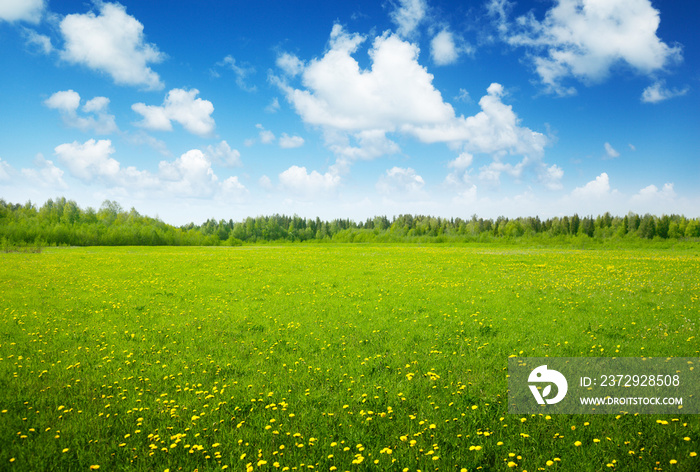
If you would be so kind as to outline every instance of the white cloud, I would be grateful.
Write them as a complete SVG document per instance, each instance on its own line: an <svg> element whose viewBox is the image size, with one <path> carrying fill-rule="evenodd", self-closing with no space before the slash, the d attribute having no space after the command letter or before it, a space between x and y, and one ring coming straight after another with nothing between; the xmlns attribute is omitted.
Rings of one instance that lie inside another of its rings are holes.
<svg viewBox="0 0 700 472"><path fill-rule="evenodd" d="M545 164L541 169L539 176L540 183L543 183L546 188L550 190L561 190L563 187L561 180L563 178L564 172L559 166L555 165L548 167Z"/></svg>
<svg viewBox="0 0 700 472"><path fill-rule="evenodd" d="M240 200L244 197L249 193L248 189L240 182L237 176L233 176L224 180L221 186L223 195L226 197L231 198L235 200Z"/></svg>
<svg viewBox="0 0 700 472"><path fill-rule="evenodd" d="M57 92L43 102L47 107L58 110L65 124L68 126L77 128L83 131L93 131L98 134L109 134L118 130L114 116L108 113L108 107L110 100L105 97L95 97L84 104L82 111L89 114L88 116L79 116L78 111L81 100L80 95L76 92L71 90Z"/></svg>
<svg viewBox="0 0 700 472"><path fill-rule="evenodd" d="M302 81L307 89L301 90L282 85L289 100L306 123L349 131L372 129L394 130L399 123L411 123L422 124L449 119L454 113L451 106L443 102L441 94L432 86L433 76L417 63L419 51L415 45L403 41L394 35L377 37L369 53L372 60L371 70L362 70L352 55L364 38L359 35L346 33L341 26L336 24L331 33L331 48L322 58L312 60L303 72Z"/></svg>
<svg viewBox="0 0 700 472"><path fill-rule="evenodd" d="M620 156L619 152L615 150L611 144L605 141L604 146L605 150L608 158L616 158Z"/></svg>
<svg viewBox="0 0 700 472"><path fill-rule="evenodd" d="M667 89L665 82L666 81L660 80L644 89L642 94L641 101L645 103L658 103L665 100L676 97L686 95L689 90L689 86L682 89Z"/></svg>
<svg viewBox="0 0 700 472"><path fill-rule="evenodd" d="M286 52L279 55L276 61L276 65L285 72L288 76L296 76L302 73L305 66L303 62L296 56L292 54Z"/></svg>
<svg viewBox="0 0 700 472"><path fill-rule="evenodd" d="M125 133L124 136L128 142L138 146L143 145L147 145L162 155L168 157L172 155L165 142L147 134L144 130L139 130L135 133Z"/></svg>
<svg viewBox="0 0 700 472"><path fill-rule="evenodd" d="M457 193L457 195L452 198L452 203L461 206L474 206L477 202L477 185L472 184Z"/></svg>
<svg viewBox="0 0 700 472"><path fill-rule="evenodd" d="M513 46L524 46L531 50L531 57L542 82L552 92L562 95L575 94L575 88L563 86L562 81L568 77L574 77L587 83L599 82L605 79L616 64L623 63L643 74L650 74L682 59L682 51L679 45L669 46L656 35L660 20L659 11L654 8L649 0L558 0L540 22L533 13L517 18L515 23L509 23L506 17L510 6L508 0L492 0L490 6L491 12L498 16L498 27L504 39Z"/></svg>
<svg viewBox="0 0 700 472"><path fill-rule="evenodd" d="M0 158L0 182L7 181L9 181L11 177L10 176L11 170L12 172L12 167L5 161Z"/></svg>
<svg viewBox="0 0 700 472"><path fill-rule="evenodd" d="M89 182L96 178L101 178L112 182L119 177L120 170L120 163L114 159L110 157L115 151L110 140L100 140L96 142L93 138L82 144L77 142L62 144L55 148L55 152L58 157L59 162L66 166L72 175L84 181Z"/></svg>
<svg viewBox="0 0 700 472"><path fill-rule="evenodd" d="M445 183L448 185L459 188L464 188L465 183L471 185L470 167L473 161L473 156L467 152L463 152L458 157L447 164L448 168L454 169L446 176Z"/></svg>
<svg viewBox="0 0 700 472"><path fill-rule="evenodd" d="M462 170L466 169L471 166L473 160L473 156L467 152L463 152L455 160L448 162L448 167L453 168L458 170Z"/></svg>
<svg viewBox="0 0 700 472"><path fill-rule="evenodd" d="M220 163L227 167L235 167L242 166L242 163L240 159L240 153L237 149L232 149L227 142L223 140L217 146L208 145L205 152L206 157L213 163Z"/></svg>
<svg viewBox="0 0 700 472"><path fill-rule="evenodd" d="M96 6L100 9L98 16L94 12L67 15L60 23L60 29L65 42L65 48L61 53L61 57L68 62L83 65L95 70L109 74L116 84L142 86L147 89L162 89L163 85L158 74L148 65L161 62L164 56L155 45L146 43L143 31L144 27L139 21L126 13L126 8L120 4L97 2Z"/></svg>
<svg viewBox="0 0 700 472"><path fill-rule="evenodd" d="M372 63L366 69L362 69L353 55L365 38L359 35L345 32L340 25L335 25L331 33L329 48L323 56L309 61L300 76L302 86L297 88L287 83L288 78L273 78L304 122L320 128L327 147L335 153L338 159L335 165L339 173L354 161L361 159L371 159L400 152L399 146L391 134L407 135L426 143L443 142L453 149L470 153L488 153L499 159L506 154L519 154L530 157L530 165L544 166L541 157L549 140L542 134L521 125L521 121L511 106L502 102L506 94L502 85L494 83L489 86L486 94L478 101L482 111L473 116L457 116L453 108L433 85L433 75L418 63L419 51L417 46L388 33L375 38L368 52ZM538 175L545 172L538 169Z"/></svg>
<svg viewBox="0 0 700 472"><path fill-rule="evenodd" d="M668 200L666 201L674 200L677 196L675 192L673 183L666 183L660 191L654 184L652 184L642 189L630 199L634 203L649 203L656 202L660 200Z"/></svg>
<svg viewBox="0 0 700 472"><path fill-rule="evenodd" d="M463 143L466 151L498 154L502 153L541 155L547 142L547 138L541 133L533 131L529 128L520 126L520 120L512 110L512 106L504 104L501 99L504 94L503 87L497 83L492 83L487 90L487 94L478 101L482 111L473 116L466 117L462 116L456 117L428 126L405 125L404 129L418 137L421 141L429 143L436 142Z"/></svg>
<svg viewBox="0 0 700 472"><path fill-rule="evenodd" d="M279 99L275 96L271 101L269 105L265 108L265 111L269 113L276 113L280 108Z"/></svg>
<svg viewBox="0 0 700 472"><path fill-rule="evenodd" d="M224 67L233 71L236 78L236 85L243 90L250 92L256 91L256 85L249 86L246 82L247 77L255 72L255 68L245 64L237 64L235 58L229 55L215 65L218 67ZM212 73L215 77L219 77L221 75L214 69L212 69Z"/></svg>
<svg viewBox="0 0 700 472"><path fill-rule="evenodd" d="M304 142L305 142L303 138L299 136L290 136L283 132L279 139L279 146L286 149L293 148L297 148L303 146Z"/></svg>
<svg viewBox="0 0 700 472"><path fill-rule="evenodd" d="M273 189L273 185L270 178L268 176L264 175L263 176L259 178L258 183L263 189L267 190L271 190Z"/></svg>
<svg viewBox="0 0 700 472"><path fill-rule="evenodd" d="M467 103L472 103L473 101L469 93L466 89L460 88L459 93L454 99L456 101Z"/></svg>
<svg viewBox="0 0 700 472"><path fill-rule="evenodd" d="M485 166L482 166L479 170L479 179L484 182L494 185L498 185L500 182L500 177L503 172L517 180L521 177L526 166L530 162L526 157L522 161L514 165L510 163L506 163L496 160Z"/></svg>
<svg viewBox="0 0 700 472"><path fill-rule="evenodd" d="M161 161L159 164L159 170L158 175L162 183L165 190L172 194L177 196L196 197L202 197L211 196L216 192L218 179L211 167L211 164L202 151L194 149L185 153L172 162L168 161Z"/></svg>
<svg viewBox="0 0 700 472"><path fill-rule="evenodd" d="M204 137L212 135L215 126L215 122L211 115L215 109L210 101L195 97L200 93L197 89L186 90L177 88L169 91L161 107L137 103L131 106L132 110L142 115L144 119L135 125L151 130L172 131L172 121L179 122L188 132Z"/></svg>
<svg viewBox="0 0 700 472"><path fill-rule="evenodd" d="M330 149L346 163L356 160L370 160L380 156L398 153L400 150L399 146L393 141L387 138L385 131L380 129L372 129L355 132L350 139L346 134L328 132L325 137ZM352 146L351 141L357 144Z"/></svg>
<svg viewBox="0 0 700 472"><path fill-rule="evenodd" d="M264 128L263 124L256 124L256 128L260 130L259 135L260 142L264 144L269 144L274 142L276 138L273 132Z"/></svg>
<svg viewBox="0 0 700 472"><path fill-rule="evenodd" d="M59 168L51 161L44 158L42 154L38 154L34 161L34 168L23 168L20 173L33 184L43 187L66 189L69 187L63 179L64 171ZM2 167L0 164L0 180L2 180Z"/></svg>
<svg viewBox="0 0 700 472"><path fill-rule="evenodd" d="M300 197L312 197L319 194L327 194L332 193L336 190L340 183L340 177L330 172L322 174L314 170L310 174L306 168L294 165L278 175L282 188Z"/></svg>
<svg viewBox="0 0 700 472"><path fill-rule="evenodd" d="M430 46L431 57L436 65L447 65L455 63L462 53L472 53L472 48L465 43L461 38L456 38L454 34L447 29L443 29L435 35L431 41Z"/></svg>
<svg viewBox="0 0 700 472"><path fill-rule="evenodd" d="M594 199L601 199L611 195L611 189L607 173L602 173L593 180L582 187L577 187L571 192L571 196L577 199L587 200Z"/></svg>
<svg viewBox="0 0 700 472"><path fill-rule="evenodd" d="M65 91L60 91L53 94L49 99L45 100L44 104L50 108L51 108L66 112L75 112L80 104L80 95L76 92L72 90Z"/></svg>
<svg viewBox="0 0 700 472"><path fill-rule="evenodd" d="M422 193L425 183L423 178L417 174L415 170L411 168L406 168L394 167L387 170L385 174L381 176L376 185L377 190L382 194L389 196L407 195L415 197Z"/></svg>
<svg viewBox="0 0 700 472"><path fill-rule="evenodd" d="M22 33L25 39L27 45L31 47L39 52L44 54L48 54L52 52L53 48L51 40L48 36L41 34L32 29L28 28L23 28Z"/></svg>
<svg viewBox="0 0 700 472"><path fill-rule="evenodd" d="M449 31L443 28L431 41L431 55L434 62L438 65L445 65L455 63L459 56L457 48L455 44L453 34Z"/></svg>
<svg viewBox="0 0 700 472"><path fill-rule="evenodd" d="M39 23L40 20L45 7L45 0L4 0L0 2L0 20L11 22L20 21L25 21L31 23Z"/></svg>
<svg viewBox="0 0 700 472"><path fill-rule="evenodd" d="M426 18L428 6L426 0L398 0L398 4L390 14L390 18L397 26L397 33L403 37L409 37L413 35L421 22Z"/></svg>

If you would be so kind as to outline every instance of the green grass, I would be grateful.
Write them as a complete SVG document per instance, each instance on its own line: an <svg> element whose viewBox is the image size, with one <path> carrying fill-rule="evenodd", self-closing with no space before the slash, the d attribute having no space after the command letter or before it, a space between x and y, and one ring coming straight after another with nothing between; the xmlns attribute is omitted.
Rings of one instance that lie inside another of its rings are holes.
<svg viewBox="0 0 700 472"><path fill-rule="evenodd" d="M333 470L531 470L700 470L699 416L511 415L507 413L507 357L512 356L699 356L700 256L694 251L652 250L567 250L483 247L341 246L308 246L221 248L112 248L48 249L40 254L0 254L0 470L86 470L98 464L101 470Z"/></svg>

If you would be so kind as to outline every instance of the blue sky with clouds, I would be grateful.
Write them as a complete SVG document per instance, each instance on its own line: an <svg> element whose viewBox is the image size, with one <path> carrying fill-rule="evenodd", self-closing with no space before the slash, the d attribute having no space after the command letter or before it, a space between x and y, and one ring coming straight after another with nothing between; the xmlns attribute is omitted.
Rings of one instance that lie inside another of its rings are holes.
<svg viewBox="0 0 700 472"><path fill-rule="evenodd" d="M184 2L1 0L0 9L0 198L21 203L63 196L96 208L107 198L174 224L279 213L362 220L375 215L424 214L452 217L482 217L645 212L700 215L700 44L694 23L700 12L697 2L633 0L472 1L392 0L381 2Z"/></svg>

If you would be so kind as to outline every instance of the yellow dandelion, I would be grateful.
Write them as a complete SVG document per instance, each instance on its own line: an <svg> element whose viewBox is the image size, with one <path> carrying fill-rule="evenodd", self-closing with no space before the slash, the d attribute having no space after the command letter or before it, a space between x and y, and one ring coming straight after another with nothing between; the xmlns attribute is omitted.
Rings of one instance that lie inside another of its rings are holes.
<svg viewBox="0 0 700 472"><path fill-rule="evenodd" d="M576 441L574 444L574 446L578 447L582 445L583 444L579 441Z"/></svg>
<svg viewBox="0 0 700 472"><path fill-rule="evenodd" d="M69 451L69 448L64 448L62 451L62 453L65 453Z"/></svg>
<svg viewBox="0 0 700 472"><path fill-rule="evenodd" d="M551 466L555 463L551 460L547 460L546 463L547 466Z"/></svg>
<svg viewBox="0 0 700 472"><path fill-rule="evenodd" d="M673 465L677 464L677 460L673 459L672 459L668 462L672 465Z"/></svg>

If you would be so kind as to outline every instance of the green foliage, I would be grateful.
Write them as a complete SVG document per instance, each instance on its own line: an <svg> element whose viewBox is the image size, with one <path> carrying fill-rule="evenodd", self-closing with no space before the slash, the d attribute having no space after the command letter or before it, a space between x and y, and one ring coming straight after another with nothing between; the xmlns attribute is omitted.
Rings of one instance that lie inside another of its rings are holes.
<svg viewBox="0 0 700 472"><path fill-rule="evenodd" d="M30 202L24 205L14 204L0 200L0 238L5 238L9 247L33 245L38 241L51 246L226 246L266 242L419 243L494 243L551 245L581 247L600 245L634 246L640 240L697 240L700 236L700 220L677 215L663 215L659 217L647 214L642 218L633 213L615 218L608 212L598 217L573 215L542 220L538 217L483 219L474 215L468 220L420 215L378 216L359 223L348 219L336 219L327 221L275 214L270 216L249 217L242 221L208 219L202 225L188 224L177 228L158 219L141 215L133 208L127 211L114 201L105 201L97 212L92 208L82 209L74 202L61 197L47 202L38 209Z"/></svg>

